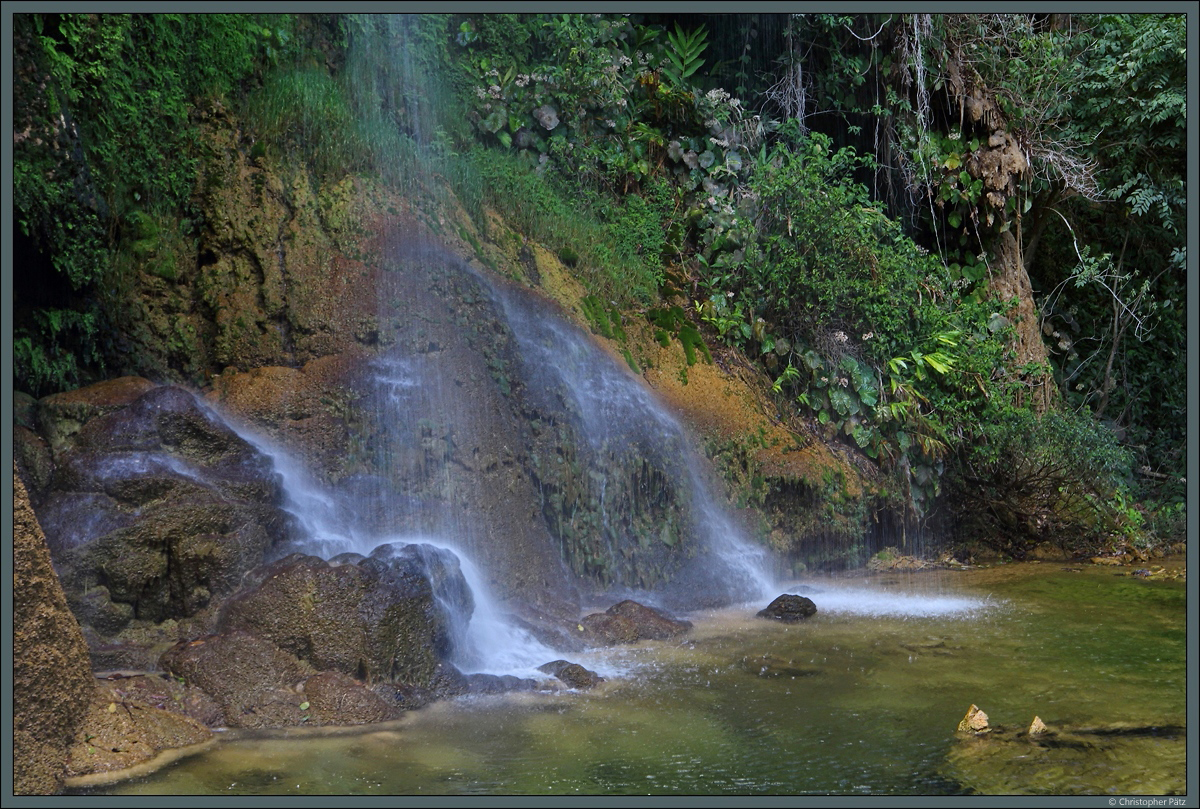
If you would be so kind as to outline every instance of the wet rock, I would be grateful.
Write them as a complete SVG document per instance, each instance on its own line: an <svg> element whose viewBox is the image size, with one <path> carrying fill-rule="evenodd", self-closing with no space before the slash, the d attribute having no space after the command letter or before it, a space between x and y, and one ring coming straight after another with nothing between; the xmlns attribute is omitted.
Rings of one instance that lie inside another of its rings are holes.
<svg viewBox="0 0 1200 809"><path fill-rule="evenodd" d="M298 454L313 468L327 474L338 472L343 477L346 463L346 446L351 440L347 425L347 407L360 398L363 378L369 367L368 355L356 351L312 360L301 368L283 367L262 367L243 372L229 371L214 379L214 388L208 399L236 418L253 425L279 444Z"/></svg>
<svg viewBox="0 0 1200 809"><path fill-rule="evenodd" d="M221 707L203 691L161 671L118 670L114 671L97 671L96 678L117 700L133 700L157 709L183 714L208 727L218 727L224 724L224 717Z"/></svg>
<svg viewBox="0 0 1200 809"><path fill-rule="evenodd" d="M943 774L976 794L1039 794L1072 795L1123 794L1182 794L1186 789L1186 728L1174 725L1082 725L1056 720L1049 727L1036 717L1030 727L992 725L978 731L960 732L948 754Z"/></svg>
<svg viewBox="0 0 1200 809"><path fill-rule="evenodd" d="M104 635L115 635L128 625L134 616L133 608L128 604L112 601L107 587L100 585L75 597L71 603L72 610L79 619Z"/></svg>
<svg viewBox="0 0 1200 809"><path fill-rule="evenodd" d="M67 769L68 785L81 786L108 779L96 778L101 774L118 772L151 761L165 751L199 745L212 739L212 732L198 721L180 713L161 709L123 694L113 685L105 684L98 687L70 749Z"/></svg>
<svg viewBox="0 0 1200 809"><path fill-rule="evenodd" d="M538 667L538 670L551 675L562 681L571 688L583 690L590 689L605 681L603 677L579 664L561 659L550 662Z"/></svg>
<svg viewBox="0 0 1200 809"><path fill-rule="evenodd" d="M14 426L19 426L32 431L36 430L37 423L36 418L36 410L37 400L30 394L20 391L13 391L13 420Z"/></svg>
<svg viewBox="0 0 1200 809"><path fill-rule="evenodd" d="M13 791L17 794L52 794L62 791L68 748L94 690L86 646L78 622L70 612L41 531L21 480L14 474L13 529L13 612L11 630L13 657Z"/></svg>
<svg viewBox="0 0 1200 809"><path fill-rule="evenodd" d="M59 445L53 487L39 508L47 525L47 539L76 613L107 642L124 629L129 617L155 622L194 616L214 599L235 590L245 572L259 564L269 548L285 541L293 521L281 508L280 481L270 461L186 391L172 387L154 388L119 406L145 386L135 378L76 404L68 397L54 407L86 421Z"/></svg>
<svg viewBox="0 0 1200 809"><path fill-rule="evenodd" d="M641 639L667 640L686 634L692 627L691 622L671 618L661 612L631 600L624 600L606 610L608 614L626 618L633 623Z"/></svg>
<svg viewBox="0 0 1200 809"><path fill-rule="evenodd" d="M385 699L354 678L337 672L327 671L312 676L305 681L302 690L306 700L298 706L301 711L307 711L309 716L308 724L325 725L352 725L372 723L397 718L404 710L398 705Z"/></svg>
<svg viewBox="0 0 1200 809"><path fill-rule="evenodd" d="M473 608L473 599L454 555L428 545L383 546L359 563L330 564L316 557L294 554L250 573L247 587L224 604L217 624L220 632L244 631L266 640L320 670L335 670L370 684L387 681L432 689L439 663L453 651L451 609L465 622Z"/></svg>
<svg viewBox="0 0 1200 809"><path fill-rule="evenodd" d="M1186 578L1186 568L1181 567L1173 568L1167 568L1160 565L1153 565L1148 568L1137 569L1131 572L1130 575L1137 578L1149 580L1173 580Z"/></svg>
<svg viewBox="0 0 1200 809"><path fill-rule="evenodd" d="M122 377L117 379L103 381L86 387L45 397L37 403L36 416L41 433L56 450L71 439L85 425L94 417L122 409L155 387L154 383L140 377Z"/></svg>
<svg viewBox="0 0 1200 809"><path fill-rule="evenodd" d="M870 570L876 571L885 570L920 570L935 566L931 562L900 553L899 549L891 546L878 552L869 559L866 566Z"/></svg>
<svg viewBox="0 0 1200 809"><path fill-rule="evenodd" d="M667 640L686 634L693 625L688 621L672 619L661 612L631 600L625 600L609 608L605 613L588 615L579 623L579 629L586 641L595 645L612 645L632 643L642 640Z"/></svg>
<svg viewBox="0 0 1200 809"><path fill-rule="evenodd" d="M24 426L16 425L13 432L13 442L14 457L18 474L26 486L28 494L32 502L39 502L52 481L54 470L53 458L48 443L32 430Z"/></svg>
<svg viewBox="0 0 1200 809"><path fill-rule="evenodd" d="M152 452L163 451L194 466L213 468L232 479L261 477L270 467L270 462L226 424L212 411L201 405L191 393L175 386L163 386L148 391L124 407L89 421L79 431L74 441L74 448L102 452L125 451Z"/></svg>
<svg viewBox="0 0 1200 809"><path fill-rule="evenodd" d="M1068 561L1072 558L1071 554L1055 543L1051 542L1045 542L1037 545L1029 551L1026 558L1030 560L1049 561Z"/></svg>
<svg viewBox="0 0 1200 809"><path fill-rule="evenodd" d="M588 645L597 645L606 646L636 643L640 638L637 627L628 618L600 613L595 613L584 617L579 624L579 630Z"/></svg>
<svg viewBox="0 0 1200 809"><path fill-rule="evenodd" d="M793 594L782 594L775 599L765 608L756 613L757 617L781 621L785 623L796 623L812 616L818 612L815 603L807 597Z"/></svg>
<svg viewBox="0 0 1200 809"><path fill-rule="evenodd" d="M208 605L212 597L235 590L243 572L257 564L274 541L269 529L275 515L255 505L234 503L206 494L199 494L161 506L143 515L140 520L59 555L63 576L74 593L85 592L101 581L107 589L110 600L128 605L139 619L155 621L192 616Z"/></svg>
<svg viewBox="0 0 1200 809"><path fill-rule="evenodd" d="M306 701L296 687L315 673L311 666L267 641L244 632L235 631L222 635L213 635L176 644L160 658L159 665L163 670L208 694L220 708L224 725L231 727L280 727L298 725L306 721L300 704Z"/></svg>
<svg viewBox="0 0 1200 809"><path fill-rule="evenodd" d="M513 675L499 675L483 673L465 675L467 686L467 693L476 694L496 694L517 691L531 691L537 689L537 681L530 679L517 677Z"/></svg>

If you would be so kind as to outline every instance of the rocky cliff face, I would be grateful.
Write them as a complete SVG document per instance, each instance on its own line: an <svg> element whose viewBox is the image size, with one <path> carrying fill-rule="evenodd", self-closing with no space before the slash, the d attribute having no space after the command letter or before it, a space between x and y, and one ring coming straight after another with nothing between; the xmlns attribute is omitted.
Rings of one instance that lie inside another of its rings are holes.
<svg viewBox="0 0 1200 809"><path fill-rule="evenodd" d="M119 257L107 304L118 334L113 337L124 358L123 372L160 380L205 384L212 374L231 367L245 370L265 366L293 366L359 346L375 346L385 337L375 293L381 276L373 237L412 217L403 201L367 181L349 178L323 184L301 165L285 165L255 154L236 121L219 105L203 112L203 157L194 200L204 224L197 232L191 222L144 217L141 237Z"/></svg>
<svg viewBox="0 0 1200 809"><path fill-rule="evenodd" d="M71 613L51 563L50 554L22 481L14 474L13 612L13 789L16 794L55 794L62 790L68 748L91 700L94 687L86 644L77 621Z"/></svg>

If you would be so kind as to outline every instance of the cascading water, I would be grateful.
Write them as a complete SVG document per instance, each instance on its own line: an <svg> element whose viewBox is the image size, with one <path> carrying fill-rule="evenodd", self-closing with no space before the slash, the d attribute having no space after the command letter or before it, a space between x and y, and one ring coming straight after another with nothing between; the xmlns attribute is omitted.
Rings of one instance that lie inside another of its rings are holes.
<svg viewBox="0 0 1200 809"><path fill-rule="evenodd" d="M481 672L531 677L542 676L535 668L559 655L524 630L506 619L490 593L485 578L467 555L438 537L419 535L386 535L372 533L355 512L352 498L314 481L297 460L259 436L243 430L242 434L261 451L271 456L277 471L283 479L284 508L296 518L300 533L291 549L326 558L369 556L382 545L414 546L416 555L426 560L426 568L434 569L442 562L437 558L447 553L454 557L470 590L469 599L453 590L455 578L431 576L434 596L449 617L453 652L450 661L465 673ZM464 601L473 605L469 611L460 607Z"/></svg>
<svg viewBox="0 0 1200 809"><path fill-rule="evenodd" d="M592 596L637 594L638 599L682 610L761 600L772 594L766 552L749 544L717 502L704 476L705 462L690 449L686 431L636 378L536 297L489 281L440 248L407 244L398 251L396 274L412 327L366 365L344 465L331 484L320 483L278 450L270 450L284 479L285 496L301 530L293 549L327 558L346 553L368 555L381 544L426 544L449 549L459 558L474 595L475 614L461 631L457 664L465 670L516 674L560 656L506 619L502 611L531 605L544 614L538 592L564 581ZM512 571L524 569L533 584L511 585ZM561 570L546 561L562 554Z"/></svg>
<svg viewBox="0 0 1200 809"><path fill-rule="evenodd" d="M703 474L704 461L691 449L686 431L637 379L574 327L531 307L524 297L507 290L494 290L521 351L526 378L538 381L540 405L569 417L590 448L593 463L620 456L640 458L665 473L680 500L690 505L683 530L697 538L693 554L659 595L672 606L684 608L760 600L772 594L773 579L768 572L768 553L746 541L717 502ZM640 538L614 530L605 495L607 480L601 480L601 529L629 544ZM613 584L630 586L635 583L618 580Z"/></svg>

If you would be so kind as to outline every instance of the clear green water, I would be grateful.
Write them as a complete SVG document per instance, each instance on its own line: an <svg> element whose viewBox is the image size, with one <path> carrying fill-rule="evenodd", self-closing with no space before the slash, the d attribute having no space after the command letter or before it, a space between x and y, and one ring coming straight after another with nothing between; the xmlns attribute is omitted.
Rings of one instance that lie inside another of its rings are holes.
<svg viewBox="0 0 1200 809"><path fill-rule="evenodd" d="M868 794L1182 792L1186 789L1182 737L1114 738L1087 750L971 748L956 738L955 727L972 702L986 710L993 724L1026 726L1036 713L1051 726L1185 725L1185 586L1182 582L1136 580L1101 567L1070 572L1045 564L810 583L820 613L802 625L788 627L756 619L747 610L694 614L695 630L684 642L648 644L577 658L592 668L621 674L591 693L539 693L448 701L408 715L401 721L351 732L228 736L217 747L154 774L105 788L119 794ZM877 614L888 603L898 603L903 614ZM946 613L954 598L973 607Z"/></svg>

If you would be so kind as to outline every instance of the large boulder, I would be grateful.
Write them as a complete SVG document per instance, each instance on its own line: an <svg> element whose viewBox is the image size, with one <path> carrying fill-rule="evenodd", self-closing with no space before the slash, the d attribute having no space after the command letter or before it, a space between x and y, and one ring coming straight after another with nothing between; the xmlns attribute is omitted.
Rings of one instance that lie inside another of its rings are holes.
<svg viewBox="0 0 1200 809"><path fill-rule="evenodd" d="M94 690L87 649L79 625L68 608L40 528L21 480L14 475L13 600L12 642L13 646L13 789L16 794L53 794L62 791L68 747Z"/></svg>
<svg viewBox="0 0 1200 809"><path fill-rule="evenodd" d="M299 685L315 673L313 667L266 641L244 632L232 632L178 643L161 656L159 664L165 671L208 694L222 710L223 724L230 727L276 727L302 724L305 711L300 706L307 701L299 691Z"/></svg>
<svg viewBox="0 0 1200 809"><path fill-rule="evenodd" d="M426 545L381 545L368 557L340 564L327 562L317 557L294 554L253 572L248 578L251 586L231 598L222 609L218 624L220 632L244 631L263 639L320 670L338 671L367 683L394 682L425 688L433 686L439 662L451 655L455 644L455 626L464 626L474 606L471 594L453 553Z"/></svg>
<svg viewBox="0 0 1200 809"><path fill-rule="evenodd" d="M137 619L154 623L190 618L239 586L243 574L261 563L270 549L286 540L292 520L282 509L281 481L270 459L181 387L153 387L118 407L145 385L128 380L107 390L109 397L78 395L60 402L40 403L44 422L56 424L54 483L39 508L51 551L76 615L103 641L111 640Z"/></svg>

